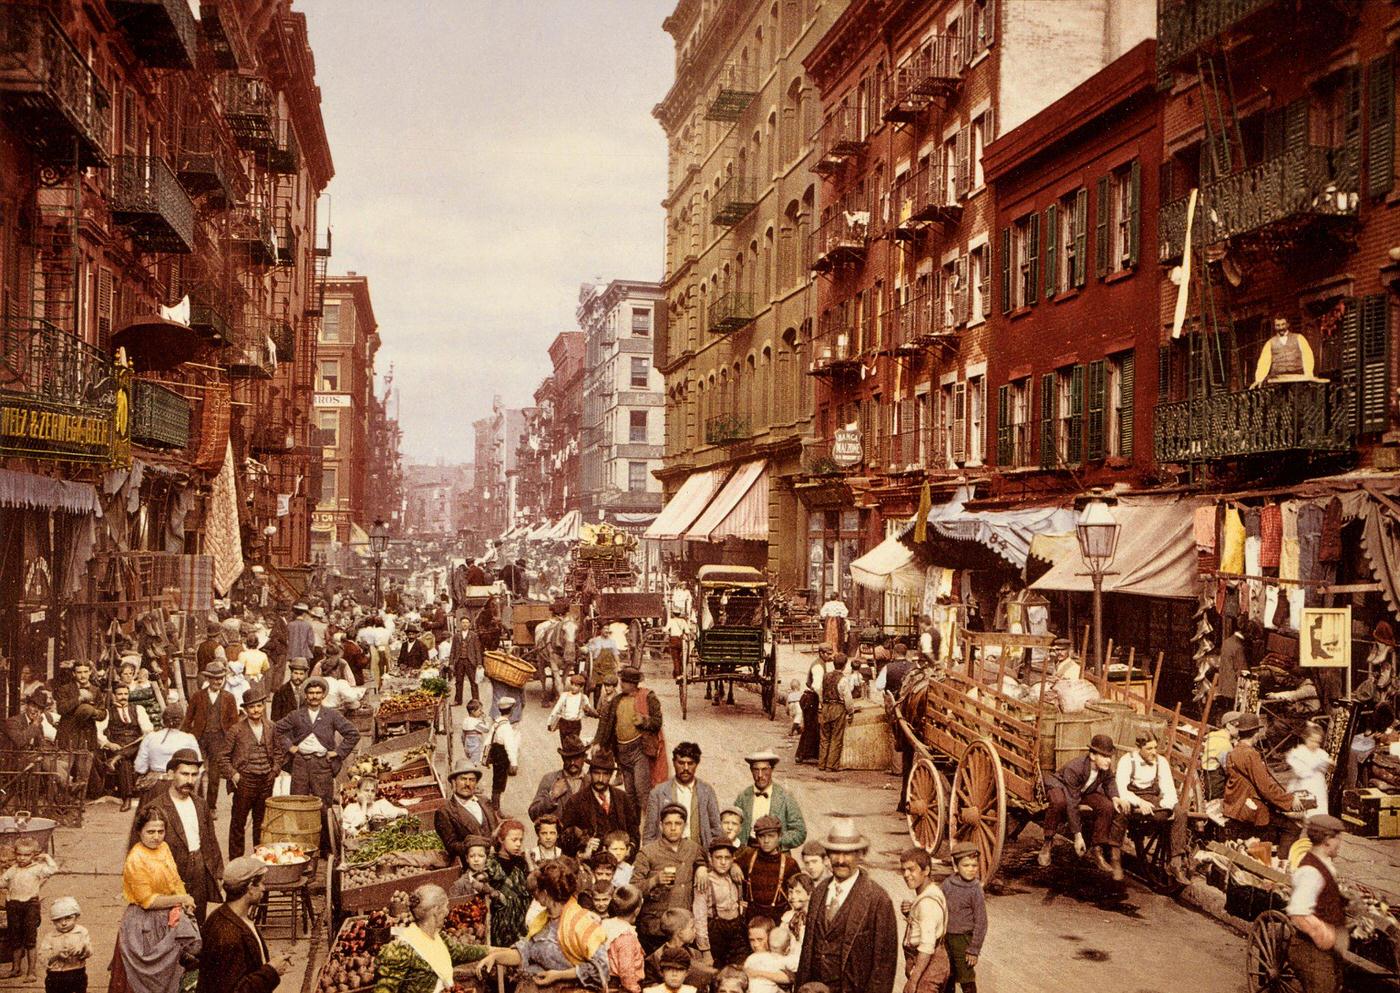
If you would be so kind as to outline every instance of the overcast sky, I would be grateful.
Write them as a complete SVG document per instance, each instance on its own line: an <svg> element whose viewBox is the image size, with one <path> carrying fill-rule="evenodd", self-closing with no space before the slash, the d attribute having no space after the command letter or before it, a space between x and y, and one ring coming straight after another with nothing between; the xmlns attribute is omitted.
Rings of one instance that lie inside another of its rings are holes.
<svg viewBox="0 0 1400 993"><path fill-rule="evenodd" d="M660 279L662 269L666 156L664 134L649 113L673 80L673 48L660 26L676 0L296 0L295 9L306 11L335 173L326 201L334 234L331 271L367 274L383 345L377 361L381 377L392 363L407 458L413 461L469 461L472 457L471 421L489 411L494 393L511 407L531 405L533 391L550 369L546 348L558 332L573 329L579 283L596 278Z"/></svg>

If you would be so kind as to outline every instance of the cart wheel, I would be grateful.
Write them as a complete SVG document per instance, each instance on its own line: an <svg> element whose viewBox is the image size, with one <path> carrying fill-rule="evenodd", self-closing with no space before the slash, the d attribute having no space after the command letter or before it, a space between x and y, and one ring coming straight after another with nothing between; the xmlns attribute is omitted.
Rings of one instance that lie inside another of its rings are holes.
<svg viewBox="0 0 1400 993"><path fill-rule="evenodd" d="M770 656L765 659L763 670L764 679L761 685L761 695L762 707L770 721L776 717L776 670L775 659Z"/></svg>
<svg viewBox="0 0 1400 993"><path fill-rule="evenodd" d="M1006 789L1002 764L993 742L985 737L970 742L954 774L949 805L948 832L950 847L970 840L981 852L982 880L984 884L994 876L998 868L1004 845L1007 815Z"/></svg>
<svg viewBox="0 0 1400 993"><path fill-rule="evenodd" d="M947 804L946 786L943 777L931 760L922 756L916 758L910 772L905 801L907 809L906 818L912 842L932 855L941 843L946 826Z"/></svg>
<svg viewBox="0 0 1400 993"><path fill-rule="evenodd" d="M1294 934L1294 928L1285 915L1277 910L1269 910L1259 915L1251 925L1247 955L1247 980L1249 993L1301 993L1302 988L1288 960L1288 945Z"/></svg>
<svg viewBox="0 0 1400 993"><path fill-rule="evenodd" d="M1159 825L1155 823L1142 823L1135 820L1130 822L1127 834L1133 845L1133 872L1156 892L1175 897L1184 887L1170 871L1170 825Z"/></svg>

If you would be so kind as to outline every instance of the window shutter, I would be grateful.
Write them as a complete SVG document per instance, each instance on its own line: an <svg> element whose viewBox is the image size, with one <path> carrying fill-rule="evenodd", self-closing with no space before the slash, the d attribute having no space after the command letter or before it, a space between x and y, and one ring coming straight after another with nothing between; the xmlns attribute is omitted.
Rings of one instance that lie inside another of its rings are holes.
<svg viewBox="0 0 1400 993"><path fill-rule="evenodd" d="M97 341L99 348L104 351L110 351L110 342L113 326L113 271L106 267L99 267L96 294L96 319Z"/></svg>
<svg viewBox="0 0 1400 993"><path fill-rule="evenodd" d="M979 290L981 302L981 317L987 317L991 315L992 309L990 288L991 284L991 254L990 243L980 248L980 285Z"/></svg>
<svg viewBox="0 0 1400 993"><path fill-rule="evenodd" d="M1001 278L1000 283L1001 307L1002 313L1009 313L1012 308L1011 258L1012 250L1011 228L1007 226L1002 228L1001 237L1000 264Z"/></svg>
<svg viewBox="0 0 1400 993"><path fill-rule="evenodd" d="M1135 381L1135 352L1127 352L1122 359L1120 369L1120 388L1119 455L1126 459L1132 459L1134 452Z"/></svg>
<svg viewBox="0 0 1400 993"><path fill-rule="evenodd" d="M1027 255L1029 267L1028 280L1029 284L1026 303L1032 306L1036 301L1039 284L1039 227L1040 215L1034 211L1029 215L1028 232L1028 244Z"/></svg>
<svg viewBox="0 0 1400 993"><path fill-rule="evenodd" d="M1056 378L1054 373L1046 373L1041 376L1041 400L1040 419L1041 423L1040 456L1040 464L1042 468L1052 468L1057 464L1055 440L1056 406Z"/></svg>
<svg viewBox="0 0 1400 993"><path fill-rule="evenodd" d="M1074 286L1081 287L1085 285L1087 268L1087 202L1088 192L1086 188L1081 188L1075 195L1073 234L1074 240L1074 271L1072 277Z"/></svg>
<svg viewBox="0 0 1400 993"><path fill-rule="evenodd" d="M985 0L983 17L982 21L983 27L983 41L985 45L990 45L994 42L996 35L996 21L997 5L996 0Z"/></svg>
<svg viewBox="0 0 1400 993"><path fill-rule="evenodd" d="M1045 210L1046 243L1045 252L1045 298L1050 299L1056 291L1057 269L1057 205L1051 204Z"/></svg>
<svg viewBox="0 0 1400 993"><path fill-rule="evenodd" d="M953 432L952 453L954 461L960 462L966 459L966 442L967 404L966 383L960 382L955 385L954 391Z"/></svg>
<svg viewBox="0 0 1400 993"><path fill-rule="evenodd" d="M955 189L956 195L960 198L966 196L969 190L971 177L970 129L967 125L958 130L956 138L956 166Z"/></svg>
<svg viewBox="0 0 1400 993"><path fill-rule="evenodd" d="M1128 263L1131 267L1136 265L1139 256L1141 199L1141 175L1140 160L1134 159L1131 164L1130 171L1130 206L1129 229Z"/></svg>
<svg viewBox="0 0 1400 993"><path fill-rule="evenodd" d="M989 106L983 115L983 123L984 147L994 141L997 137L996 126L996 110L995 106Z"/></svg>
<svg viewBox="0 0 1400 993"><path fill-rule="evenodd" d="M1083 461L1085 365L1080 364L1071 367L1070 384L1069 409L1066 413L1066 424L1067 443L1066 461L1073 466Z"/></svg>
<svg viewBox="0 0 1400 993"><path fill-rule="evenodd" d="M1159 345L1157 397L1159 403L1167 402L1171 399L1170 392L1170 374L1171 362L1170 345Z"/></svg>
<svg viewBox="0 0 1400 993"><path fill-rule="evenodd" d="M1385 295L1372 295L1363 298L1360 325L1358 388L1358 401L1359 431L1365 433L1381 432L1388 428L1389 412L1388 303Z"/></svg>
<svg viewBox="0 0 1400 993"><path fill-rule="evenodd" d="M1343 129L1343 138L1345 151L1344 182L1360 182L1361 164L1362 119L1360 70L1357 66L1345 69L1346 77L1346 87ZM1300 124L1296 125L1290 120L1290 149L1305 146L1308 132L1307 113L1307 98L1301 98L1289 106L1291 112L1296 104L1302 104L1299 114ZM1296 139L1292 133L1295 129L1300 137ZM1358 186L1351 186L1347 189L1358 189Z"/></svg>
<svg viewBox="0 0 1400 993"><path fill-rule="evenodd" d="M1003 467L1010 467L1012 460L1012 444L1010 418L1010 385L1001 385L998 389L997 438L997 465Z"/></svg>
<svg viewBox="0 0 1400 993"><path fill-rule="evenodd" d="M932 274L928 305L931 321L928 332L932 334L938 334L944 332L943 321L943 274L941 269L935 269Z"/></svg>
<svg viewBox="0 0 1400 993"><path fill-rule="evenodd" d="M1368 115L1369 131L1366 167L1366 189L1369 196L1378 197L1390 191L1394 185L1394 138L1395 88L1393 55L1388 54L1371 62L1368 72Z"/></svg>
<svg viewBox="0 0 1400 993"><path fill-rule="evenodd" d="M960 21L961 28L960 47L961 61L964 66L971 62L974 54L974 45L976 33L973 29L973 0L964 0Z"/></svg>
<svg viewBox="0 0 1400 993"><path fill-rule="evenodd" d="M1169 158L1159 164L1159 190L1158 205L1162 206L1169 202L1172 198L1173 172L1173 161Z"/></svg>
<svg viewBox="0 0 1400 993"><path fill-rule="evenodd" d="M1110 207L1109 196L1109 176L1103 176L1097 181L1096 252L1096 274L1099 279L1107 275L1108 268Z"/></svg>
<svg viewBox="0 0 1400 993"><path fill-rule="evenodd" d="M1105 452L1106 363L1103 359L1088 363L1087 372L1088 387L1086 437L1086 460L1103 459Z"/></svg>
<svg viewBox="0 0 1400 993"><path fill-rule="evenodd" d="M955 323L965 325L971 320L971 298L968 271L968 257L964 255L957 258L955 265L955 278L957 287L955 299Z"/></svg>
<svg viewBox="0 0 1400 993"><path fill-rule="evenodd" d="M1359 385L1356 377L1360 366L1360 314L1359 301L1354 298L1346 298L1340 328L1340 357L1338 377L1347 391L1347 402L1350 409L1351 429L1355 431L1359 422Z"/></svg>

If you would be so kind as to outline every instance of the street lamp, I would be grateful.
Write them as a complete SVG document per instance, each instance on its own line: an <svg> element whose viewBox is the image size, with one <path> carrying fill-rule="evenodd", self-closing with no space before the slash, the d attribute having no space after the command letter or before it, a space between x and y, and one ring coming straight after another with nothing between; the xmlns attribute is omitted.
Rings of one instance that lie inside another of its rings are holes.
<svg viewBox="0 0 1400 993"><path fill-rule="evenodd" d="M389 542L389 531L382 518L373 523L369 536L371 552L373 556L375 572L374 581L374 590L376 609L381 611L383 607L381 581L381 572L384 558Z"/></svg>
<svg viewBox="0 0 1400 993"><path fill-rule="evenodd" d="M1114 559L1121 528L1111 512L1110 504L1117 501L1105 496L1101 490L1095 489L1083 507L1076 526L1077 537L1082 557L1088 569L1093 585L1093 601L1096 668L1101 675L1105 670L1103 647L1102 584Z"/></svg>

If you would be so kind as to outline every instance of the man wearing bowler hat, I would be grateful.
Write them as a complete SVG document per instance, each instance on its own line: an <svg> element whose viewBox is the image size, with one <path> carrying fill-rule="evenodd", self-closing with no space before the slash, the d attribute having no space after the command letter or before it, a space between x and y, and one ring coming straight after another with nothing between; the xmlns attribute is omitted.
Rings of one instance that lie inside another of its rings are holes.
<svg viewBox="0 0 1400 993"><path fill-rule="evenodd" d="M304 684L303 705L281 719L275 726L280 753L291 758L291 794L296 795L314 795L322 800L322 851L328 850L326 811L335 803L334 780L344 761L353 750L360 737L358 730L336 709L323 705L328 685L322 677L312 677Z"/></svg>
<svg viewBox="0 0 1400 993"><path fill-rule="evenodd" d="M158 785L140 806L133 820L127 844L129 850L141 840L136 825L142 809L149 806L158 809L165 827L165 841L169 847L182 882L195 903L194 916L198 923L203 924L208 902L221 900L218 882L223 877L224 861L218 845L213 818L205 801L198 794L197 785L204 764L198 753L188 748L176 752L168 761L169 781Z"/></svg>
<svg viewBox="0 0 1400 993"><path fill-rule="evenodd" d="M201 670L208 668L215 660L227 662L223 639L223 628L217 621L208 621L206 625L206 635L196 648L196 662Z"/></svg>
<svg viewBox="0 0 1400 993"><path fill-rule="evenodd" d="M307 659L303 657L293 657L288 665L288 682L278 688L272 698L272 709L271 718L275 724L299 706L301 689L308 677L310 667Z"/></svg>
<svg viewBox="0 0 1400 993"><path fill-rule="evenodd" d="M251 813L253 846L260 844L266 800L271 796L274 781L283 759L272 724L266 718L267 693L261 684L255 684L245 695L242 707L245 716L236 724L228 737L222 761L228 771L233 793L228 849L229 859L237 859L243 854L247 821Z"/></svg>
<svg viewBox="0 0 1400 993"><path fill-rule="evenodd" d="M611 754L603 749L595 747L589 758L589 788L575 793L564 802L561 814L561 837L568 828L578 828L586 838L602 840L609 832L621 830L627 833L634 850L639 846L639 817L631 797L610 784L617 767Z"/></svg>
<svg viewBox="0 0 1400 993"><path fill-rule="evenodd" d="M1062 825L1068 824L1077 854L1082 856L1086 850L1079 807L1086 804L1093 810L1092 843L1095 864L1117 881L1122 881L1121 846L1125 831L1124 816L1131 807L1130 801L1120 795L1113 765L1115 750L1113 740L1106 734L1093 735L1086 754L1070 761L1055 774L1046 777L1045 784L1049 803L1043 824L1045 838L1037 860L1043 868L1050 864L1055 835Z"/></svg>
<svg viewBox="0 0 1400 993"><path fill-rule="evenodd" d="M1227 819L1227 831L1231 837L1259 837L1275 841L1284 852L1298 836L1299 826L1288 814L1302 811L1301 799L1283 787L1269 770L1256 745L1266 731L1257 713L1244 713L1236 722L1238 741L1225 758L1226 778L1222 809Z"/></svg>
<svg viewBox="0 0 1400 993"><path fill-rule="evenodd" d="M565 802L585 787L588 780L584 773L584 760L588 749L577 737L566 739L557 749L561 757L562 768L543 775L538 785L537 790L528 808L528 815L532 823L548 813L562 818L562 809Z"/></svg>
<svg viewBox="0 0 1400 993"><path fill-rule="evenodd" d="M476 792L482 776L481 768L473 764L465 764L454 769L448 779L453 794L434 815L434 828L449 855L459 860L465 869L468 843L475 836L493 837L499 822L499 815L491 806L478 799Z"/></svg>
<svg viewBox="0 0 1400 993"><path fill-rule="evenodd" d="M1343 953L1349 948L1349 931L1346 919L1346 901L1339 888L1334 861L1340 852L1344 830L1343 821L1328 815L1317 815L1308 820L1306 831L1312 845L1292 874L1290 897L1286 912L1296 931L1288 946L1289 959L1302 985L1303 993L1337 993L1341 989Z"/></svg>
<svg viewBox="0 0 1400 993"><path fill-rule="evenodd" d="M895 908L888 894L860 866L869 845L850 817L836 817L822 843L831 864L832 875L817 885L810 901L794 989L808 982L824 982L832 993L892 993L899 950Z"/></svg>
<svg viewBox="0 0 1400 993"><path fill-rule="evenodd" d="M222 660L215 659L203 668L201 675L205 682L204 688L192 693L182 729L195 736L199 743L201 752L208 759L206 801L212 815L216 811L220 780L225 776L220 756L225 752L226 737L238 719L238 705L232 693L225 689L226 669Z"/></svg>

